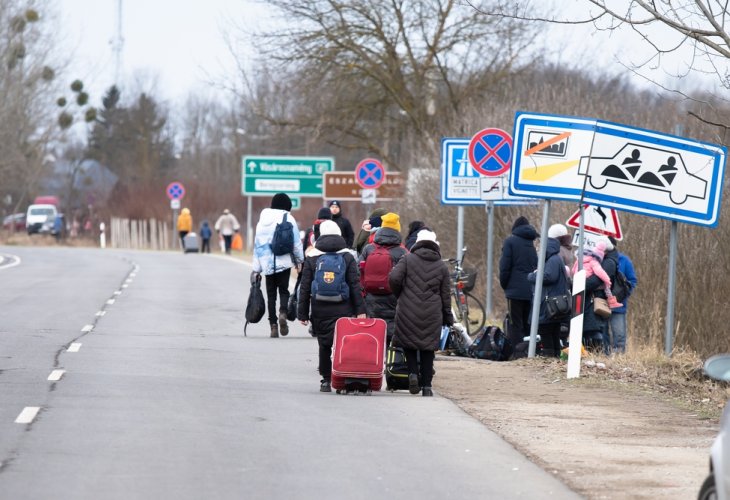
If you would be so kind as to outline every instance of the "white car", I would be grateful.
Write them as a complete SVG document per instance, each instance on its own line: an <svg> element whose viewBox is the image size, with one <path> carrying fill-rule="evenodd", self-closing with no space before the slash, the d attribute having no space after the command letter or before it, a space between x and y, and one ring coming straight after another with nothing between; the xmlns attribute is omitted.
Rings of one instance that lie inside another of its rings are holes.
<svg viewBox="0 0 730 500"><path fill-rule="evenodd" d="M54 229L55 220L58 213L57 209L54 205L48 204L33 204L28 207L26 218L26 227L28 235L36 233L51 234Z"/></svg>
<svg viewBox="0 0 730 500"><path fill-rule="evenodd" d="M720 431L711 448L710 465L710 473L703 483L698 496L699 500L709 500L716 499L721 500L730 499L730 403L725 406L720 422ZM719 381L730 382L730 354L720 354L709 358L704 365L704 371L710 377Z"/></svg>

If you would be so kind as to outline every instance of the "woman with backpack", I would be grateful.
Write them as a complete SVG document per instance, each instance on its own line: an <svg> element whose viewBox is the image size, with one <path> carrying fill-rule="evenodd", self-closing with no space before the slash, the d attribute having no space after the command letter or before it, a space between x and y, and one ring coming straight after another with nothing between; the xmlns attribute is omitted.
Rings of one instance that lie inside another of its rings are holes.
<svg viewBox="0 0 730 500"><path fill-rule="evenodd" d="M381 218L381 229L375 234L373 242L364 247L360 256L360 271L362 288L365 294L365 301L367 312L369 318L380 318L386 321L387 327L387 334L386 341L389 346L395 327L395 316L397 300L389 285L389 273L397 263L407 252L401 241L399 216L394 213L386 213Z"/></svg>
<svg viewBox="0 0 730 500"><path fill-rule="evenodd" d="M339 226L333 220L324 220L319 227L320 236L315 241L314 250L309 252L303 266L300 286L297 317L305 327L311 319L314 334L317 338L319 347L319 372L322 377L320 384L320 392L331 392L332 351L336 321L342 317L355 317L364 318L366 311L362 296L359 279L358 265L341 235Z"/></svg>
<svg viewBox="0 0 730 500"><path fill-rule="evenodd" d="M432 390L433 365L435 352L438 348L443 325L453 326L454 321L451 309L450 280L448 267L441 259L440 248L434 232L423 230L417 234L417 240L410 253L401 258L391 272L389 281L391 289L397 298L397 304L395 321L394 344L403 348L409 367L409 392L416 395L422 386L422 395L428 397L433 395ZM420 357L420 384L418 374L419 366L417 353Z"/></svg>

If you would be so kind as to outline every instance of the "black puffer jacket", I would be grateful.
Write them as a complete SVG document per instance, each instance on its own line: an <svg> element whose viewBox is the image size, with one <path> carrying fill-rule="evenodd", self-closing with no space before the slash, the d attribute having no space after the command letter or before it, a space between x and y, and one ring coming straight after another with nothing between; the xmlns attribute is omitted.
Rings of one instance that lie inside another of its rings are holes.
<svg viewBox="0 0 730 500"><path fill-rule="evenodd" d="M604 283L598 276L594 275L586 279L585 294L585 304L583 330L584 333L588 333L603 332L607 326L608 320L594 314L593 309L593 295L606 299L606 296L603 290ZM601 266L613 283L616 278L618 267L618 253L615 249L605 253Z"/></svg>
<svg viewBox="0 0 730 500"><path fill-rule="evenodd" d="M323 235L316 240L315 248L304 261L300 286L297 318L302 321L311 319L315 332L319 336L331 337L333 334L334 322L330 321L342 317L353 317L366 312L359 281L359 273L357 263L352 255L347 249L343 238L338 235ZM346 264L346 281L349 286L349 301L338 303L324 302L311 299L311 287L315 272L318 256L329 252L343 253ZM333 327L327 331L317 331L317 322L325 322Z"/></svg>
<svg viewBox="0 0 730 500"><path fill-rule="evenodd" d="M534 247L534 241L538 236L534 227L528 224L513 227L512 234L503 242L502 253L499 264L499 274L500 284L504 291L507 299L526 300L532 300L532 286L527 280L527 276L537 268L537 253Z"/></svg>
<svg viewBox="0 0 730 500"><path fill-rule="evenodd" d="M346 218L340 213L332 216L332 220L338 225L341 231L341 234L345 242L347 248L352 248L354 240L354 232L350 221Z"/></svg>
<svg viewBox="0 0 730 500"><path fill-rule="evenodd" d="M564 263L560 253L561 246L558 240L550 237L547 241L546 260L544 269L539 320L539 324L561 323L562 319L555 320L548 318L545 297L570 294L567 275ZM536 279L536 272L528 275L528 280L534 286Z"/></svg>
<svg viewBox="0 0 730 500"><path fill-rule="evenodd" d="M442 325L453 323L450 301L450 280L448 268L441 258L440 249L436 243L429 241L419 241L412 248L412 252L400 260L390 274L390 287L398 298L396 315L394 343L402 347L420 350L437 350L439 343Z"/></svg>

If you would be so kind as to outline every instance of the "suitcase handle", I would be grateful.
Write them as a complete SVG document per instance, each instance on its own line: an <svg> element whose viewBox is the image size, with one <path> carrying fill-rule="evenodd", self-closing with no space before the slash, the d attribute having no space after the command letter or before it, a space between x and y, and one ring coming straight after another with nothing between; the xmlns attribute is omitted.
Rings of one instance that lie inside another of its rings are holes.
<svg viewBox="0 0 730 500"><path fill-rule="evenodd" d="M377 318L352 318L351 321L353 324L357 324L359 326L368 328L373 326L376 324Z"/></svg>

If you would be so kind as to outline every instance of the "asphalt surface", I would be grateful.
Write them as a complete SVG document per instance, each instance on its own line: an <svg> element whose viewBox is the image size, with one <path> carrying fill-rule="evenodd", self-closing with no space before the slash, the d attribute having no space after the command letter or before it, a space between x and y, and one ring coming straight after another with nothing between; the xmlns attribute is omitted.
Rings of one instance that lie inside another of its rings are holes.
<svg viewBox="0 0 730 500"><path fill-rule="evenodd" d="M570 490L443 397L425 398L402 392L356 396L319 393L316 341L297 322L289 336L270 340L267 321L248 327L248 338L243 338L243 318L250 267L240 260L214 255L65 248L28 248L0 247L0 310L0 499L29 499L189 499L212 498L312 499L577 498Z"/></svg>

